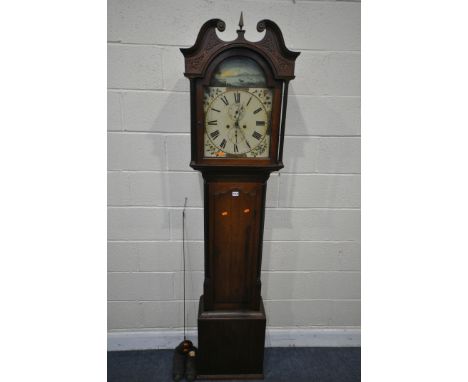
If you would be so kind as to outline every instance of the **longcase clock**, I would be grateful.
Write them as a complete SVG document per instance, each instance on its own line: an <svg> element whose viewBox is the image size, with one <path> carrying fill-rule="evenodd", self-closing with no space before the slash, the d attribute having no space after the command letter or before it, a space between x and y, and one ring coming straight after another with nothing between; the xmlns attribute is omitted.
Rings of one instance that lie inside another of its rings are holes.
<svg viewBox="0 0 468 382"><path fill-rule="evenodd" d="M191 123L191 167L202 172L204 184L205 277L198 315L198 335L199 351L197 366L200 378L212 379L223 378L263 378L263 361L266 318L261 293L261 268L266 186L270 173L281 169L286 115L288 84L294 77L295 60L299 54L286 48L279 26L269 20L262 20L257 25L257 31L266 33L259 42L251 42L244 39L242 13L237 38L228 42L221 40L215 31L224 32L225 24L221 19L211 19L202 26L194 45L181 50L185 58L185 75L190 81Z"/></svg>

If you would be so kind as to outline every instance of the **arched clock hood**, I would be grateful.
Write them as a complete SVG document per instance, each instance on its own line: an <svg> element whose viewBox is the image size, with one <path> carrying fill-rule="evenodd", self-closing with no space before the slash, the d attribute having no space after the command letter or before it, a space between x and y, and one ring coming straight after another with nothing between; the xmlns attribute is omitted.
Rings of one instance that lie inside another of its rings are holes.
<svg viewBox="0 0 468 382"><path fill-rule="evenodd" d="M219 32L225 31L225 22L220 19L211 19L203 24L194 45L189 48L182 48L181 51L185 58L185 71L184 75L189 78L203 77L208 63L212 61L218 54L227 49L238 47L248 48L258 53L268 61L272 68L275 78L285 80L290 80L295 78L294 74L295 62L300 53L289 50L285 45L282 33L276 23L267 19L262 20L257 23L257 31L260 32L266 31L264 36L259 42L251 42L245 39L244 35L245 33L241 26L237 31L238 35L237 39L230 41L224 41L219 38L216 32L216 28Z"/></svg>
<svg viewBox="0 0 468 382"><path fill-rule="evenodd" d="M195 43L192 47L180 49L185 59L185 70L184 74L190 81L191 113L191 168L207 172L214 168L222 168L226 172L244 171L254 172L263 170L275 171L285 167L282 162L289 81L294 79L295 61L300 53L289 50L285 45L283 36L277 24L271 20L265 19L257 22L257 31L266 33L260 41L252 42L245 39L245 32L241 13L241 18L237 32L237 38L231 41L224 41L218 37L217 31L221 32L225 31L225 22L220 19L212 19L204 23L199 32ZM204 154L203 147L206 143L204 139L206 132L204 128L206 116L203 109L204 89L209 85L215 69L219 63L229 57L237 55L255 60L265 73L273 102L269 119L269 136L271 143L268 148L269 156L260 159L236 158L232 155L228 158L209 158Z"/></svg>

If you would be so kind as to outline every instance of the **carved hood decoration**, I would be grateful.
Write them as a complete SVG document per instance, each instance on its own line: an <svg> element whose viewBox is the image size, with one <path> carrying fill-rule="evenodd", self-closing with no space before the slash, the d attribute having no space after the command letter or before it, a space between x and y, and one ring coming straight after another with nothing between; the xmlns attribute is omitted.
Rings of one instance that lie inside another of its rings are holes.
<svg viewBox="0 0 468 382"><path fill-rule="evenodd" d="M181 51L185 58L185 76L189 78L203 77L208 63L221 52L233 48L239 47L248 48L263 56L272 67L275 78L285 80L290 80L294 78L294 72L295 60L300 53L291 51L285 46L284 40L281 32L278 26L273 21L265 19L258 22L257 27L258 32L266 31L263 39L257 42L250 42L244 38L245 30L242 29L243 25L242 19L239 25L240 29L237 30L238 36L234 41L224 41L218 38L216 33L216 29L222 33L225 29L225 22L220 19L211 19L204 24L201 28L195 43L191 48L182 48Z"/></svg>

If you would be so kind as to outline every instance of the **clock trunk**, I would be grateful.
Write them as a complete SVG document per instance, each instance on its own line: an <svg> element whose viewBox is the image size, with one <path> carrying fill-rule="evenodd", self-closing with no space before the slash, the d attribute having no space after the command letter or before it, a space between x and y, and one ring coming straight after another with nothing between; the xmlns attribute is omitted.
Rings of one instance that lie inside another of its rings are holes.
<svg viewBox="0 0 468 382"><path fill-rule="evenodd" d="M210 310L249 309L258 310L260 298L260 273L262 241L266 187L266 174L258 174L247 179L243 176L220 177L214 176L205 176L205 234L206 238L205 257L205 309Z"/></svg>

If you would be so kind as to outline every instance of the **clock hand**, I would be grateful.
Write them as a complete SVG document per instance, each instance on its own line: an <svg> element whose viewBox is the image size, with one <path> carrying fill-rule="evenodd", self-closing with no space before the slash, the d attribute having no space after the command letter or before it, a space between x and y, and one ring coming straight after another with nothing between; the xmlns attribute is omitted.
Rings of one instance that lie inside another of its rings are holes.
<svg viewBox="0 0 468 382"><path fill-rule="evenodd" d="M239 120L239 116L238 116L235 121L235 127L236 127L240 129Z"/></svg>
<svg viewBox="0 0 468 382"><path fill-rule="evenodd" d="M238 118L238 122L241 118L242 120L245 111L244 106L244 104L243 104L239 107ZM242 115L242 118L241 117Z"/></svg>
<svg viewBox="0 0 468 382"><path fill-rule="evenodd" d="M250 146L250 144L248 142L244 133L240 127L238 124L239 130L241 133L245 141L248 146L249 148Z"/></svg>
<svg viewBox="0 0 468 382"><path fill-rule="evenodd" d="M238 120L235 121L235 126L237 129L235 130L236 140L236 144L237 142L237 130L238 132L239 130L243 137L243 139L246 143L249 148L251 147L247 140L245 135L241 128L240 127Z"/></svg>
<svg viewBox="0 0 468 382"><path fill-rule="evenodd" d="M245 105L243 105L238 108L238 110L237 117L235 122L235 126L239 128L240 131L241 129L240 130L239 120L243 119L240 117L242 116L243 118L244 106Z"/></svg>

